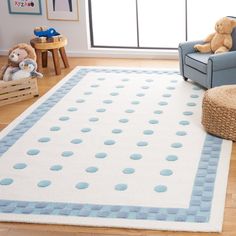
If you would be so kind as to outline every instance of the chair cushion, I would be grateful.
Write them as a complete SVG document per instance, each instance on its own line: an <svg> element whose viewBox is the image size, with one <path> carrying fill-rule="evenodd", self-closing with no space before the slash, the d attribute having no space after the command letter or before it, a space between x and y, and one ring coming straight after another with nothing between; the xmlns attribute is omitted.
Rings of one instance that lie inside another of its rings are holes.
<svg viewBox="0 0 236 236"><path fill-rule="evenodd" d="M185 64L205 74L207 74L207 68L208 58L213 54L209 53L189 53L191 54L187 54L185 58Z"/></svg>

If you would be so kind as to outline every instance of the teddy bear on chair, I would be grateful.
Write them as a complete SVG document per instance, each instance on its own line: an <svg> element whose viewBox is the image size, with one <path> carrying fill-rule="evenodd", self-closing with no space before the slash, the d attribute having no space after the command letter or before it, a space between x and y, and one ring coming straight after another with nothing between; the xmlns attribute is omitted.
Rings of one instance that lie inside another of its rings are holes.
<svg viewBox="0 0 236 236"><path fill-rule="evenodd" d="M30 45L23 43L16 45L8 51L8 63L0 69L0 80L6 81L10 81L12 80L12 76L18 69L19 71L19 65L23 60L27 58L31 59L36 60L36 55L34 50Z"/></svg>
<svg viewBox="0 0 236 236"><path fill-rule="evenodd" d="M207 53L212 52L216 54L219 53L229 52L232 47L232 38L231 34L233 30L234 27L236 27L236 21L227 17L224 17L222 18L216 22L215 26L215 30L216 32L211 34L204 40L204 44L196 44L194 47L196 50L202 53Z"/></svg>

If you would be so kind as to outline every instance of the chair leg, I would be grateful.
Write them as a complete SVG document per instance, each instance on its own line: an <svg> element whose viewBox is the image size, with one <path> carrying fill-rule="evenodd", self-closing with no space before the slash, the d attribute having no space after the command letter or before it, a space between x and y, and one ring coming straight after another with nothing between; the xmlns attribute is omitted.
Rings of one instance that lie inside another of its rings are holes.
<svg viewBox="0 0 236 236"><path fill-rule="evenodd" d="M183 77L184 81L187 81L188 79L189 78Z"/></svg>
<svg viewBox="0 0 236 236"><path fill-rule="evenodd" d="M64 64L65 69L66 68L69 68L69 64L65 50L65 48L63 47L59 49L62 60Z"/></svg>
<svg viewBox="0 0 236 236"><path fill-rule="evenodd" d="M42 66L43 68L47 67L48 61L48 53L49 52L46 51L42 52Z"/></svg>
<svg viewBox="0 0 236 236"><path fill-rule="evenodd" d="M35 52L36 52L37 62L37 63L38 70L39 72L42 67L42 55L41 51L36 49Z"/></svg>
<svg viewBox="0 0 236 236"><path fill-rule="evenodd" d="M56 74L56 75L60 75L61 73L60 63L59 60L58 49L52 49L52 53L54 65L55 70Z"/></svg>

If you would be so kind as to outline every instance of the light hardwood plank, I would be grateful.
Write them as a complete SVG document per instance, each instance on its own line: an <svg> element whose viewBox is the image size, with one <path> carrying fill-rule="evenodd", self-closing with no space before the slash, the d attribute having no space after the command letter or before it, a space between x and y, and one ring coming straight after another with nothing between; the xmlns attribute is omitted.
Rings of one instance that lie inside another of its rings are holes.
<svg viewBox="0 0 236 236"><path fill-rule="evenodd" d="M132 236L136 235L139 236L192 236L198 235L203 236L236 236L236 226L235 222L236 216L236 145L234 142L233 146L233 150L231 158L231 165L230 169L225 212L224 224L222 233L203 233L181 232L160 231L142 230L127 229L107 228L80 227L78 226L52 225L29 224L13 223L0 223L0 236L39 236L53 236L55 235L62 236L119 236L123 235ZM48 68L42 68L42 73L44 74L44 78L38 81L40 97L43 95L49 90L73 69L77 66L111 66L134 67L166 68L178 68L178 61L174 60L153 60L131 59L92 58L69 58L70 68L62 69L62 74L56 77L51 57L48 62ZM0 130L5 127L18 116L28 107L35 102L39 98L35 98L17 103L4 106L0 108ZM0 67L7 62L6 57L0 57Z"/></svg>

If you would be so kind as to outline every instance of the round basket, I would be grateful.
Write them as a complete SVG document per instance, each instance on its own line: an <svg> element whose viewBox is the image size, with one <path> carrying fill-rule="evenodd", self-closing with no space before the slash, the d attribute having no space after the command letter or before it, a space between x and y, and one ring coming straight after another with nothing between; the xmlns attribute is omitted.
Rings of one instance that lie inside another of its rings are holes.
<svg viewBox="0 0 236 236"><path fill-rule="evenodd" d="M205 93L202 106L203 110L202 117L202 123L205 128L207 132L220 137L231 140L236 141L236 85L229 85L217 87L210 89Z"/></svg>

